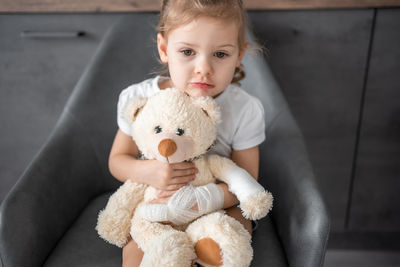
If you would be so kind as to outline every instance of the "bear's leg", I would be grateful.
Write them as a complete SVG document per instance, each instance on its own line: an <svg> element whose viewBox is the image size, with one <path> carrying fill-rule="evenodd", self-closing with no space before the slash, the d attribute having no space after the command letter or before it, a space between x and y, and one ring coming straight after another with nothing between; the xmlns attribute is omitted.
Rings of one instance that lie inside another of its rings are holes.
<svg viewBox="0 0 400 267"><path fill-rule="evenodd" d="M145 267L161 266L182 267L190 267L192 262L196 257L194 250L193 244L185 232L176 230L169 225L166 225L147 221L135 215L132 220L131 234L132 238L136 241L139 247L145 252L140 266Z"/></svg>
<svg viewBox="0 0 400 267"><path fill-rule="evenodd" d="M220 211L202 217L190 224L186 231L192 241L195 245L195 249L197 256L197 262L207 267L216 266L234 266L249 267L253 256L253 251L251 245L251 237L249 233L240 222Z"/></svg>
<svg viewBox="0 0 400 267"><path fill-rule="evenodd" d="M149 245L147 251L144 252L144 255L140 266L143 267L164 266L169 267L190 267L193 261L196 257L192 243L185 232L176 231L174 232L167 232L153 239Z"/></svg>

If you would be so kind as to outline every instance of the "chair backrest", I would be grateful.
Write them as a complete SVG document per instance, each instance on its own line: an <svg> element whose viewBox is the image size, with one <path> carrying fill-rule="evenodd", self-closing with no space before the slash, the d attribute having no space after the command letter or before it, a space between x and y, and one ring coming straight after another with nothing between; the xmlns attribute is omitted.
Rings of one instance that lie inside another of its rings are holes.
<svg viewBox="0 0 400 267"><path fill-rule="evenodd" d="M108 157L113 140L117 130L117 103L119 94L121 90L134 83L140 82L154 73L159 65L156 58L155 27L157 20L157 14L138 13L133 16L126 15L116 23L107 33L91 62L87 66L84 73L78 82L65 108L65 112L72 114L79 122L85 132L83 134L90 137L91 142L101 166L103 167L104 179L109 179L108 164Z"/></svg>
<svg viewBox="0 0 400 267"><path fill-rule="evenodd" d="M241 84L244 89L252 95L257 97L263 104L265 111L266 126L267 128L281 111L285 110L289 111L288 105L268 65L265 60L263 53L258 51L249 51L244 57L242 62L244 66L246 75ZM248 31L247 36L248 41L252 43L255 39L252 33Z"/></svg>

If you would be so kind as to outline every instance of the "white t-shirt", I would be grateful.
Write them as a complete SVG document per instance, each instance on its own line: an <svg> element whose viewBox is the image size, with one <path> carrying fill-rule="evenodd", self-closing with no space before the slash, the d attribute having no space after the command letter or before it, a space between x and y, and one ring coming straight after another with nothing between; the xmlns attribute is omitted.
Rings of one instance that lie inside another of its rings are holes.
<svg viewBox="0 0 400 267"><path fill-rule="evenodd" d="M264 110L260 100L252 96L236 85L231 84L215 99L220 107L221 113L221 122L218 126L217 133L217 140L215 145L210 152L218 154L230 158L232 150L242 150L251 148L260 145L265 139L265 129ZM136 97L149 97L161 90L158 85L159 79L164 79L164 77L157 76L139 83L131 85L122 91L119 97L118 106L118 115L117 119L119 128L127 135L131 135L130 130L130 125L125 119L123 115L123 110L131 98Z"/></svg>

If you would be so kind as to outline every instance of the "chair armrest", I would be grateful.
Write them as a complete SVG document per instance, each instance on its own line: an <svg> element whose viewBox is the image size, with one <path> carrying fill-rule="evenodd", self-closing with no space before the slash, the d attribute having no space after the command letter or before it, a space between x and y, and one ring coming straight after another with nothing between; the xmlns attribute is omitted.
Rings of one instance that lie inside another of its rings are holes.
<svg viewBox="0 0 400 267"><path fill-rule="evenodd" d="M107 163L108 155L116 129L115 124L116 103L120 90L136 81L142 80L158 62L149 56L153 50L153 36L149 34L154 28L157 18L156 13L135 13L123 17L108 30L94 56L88 65L70 97L62 115L51 137L4 201L0 209L0 258L5 266L42 266L47 257L58 241L91 199L100 194L117 188L120 183L109 174Z"/></svg>
<svg viewBox="0 0 400 267"><path fill-rule="evenodd" d="M8 267L17 266L42 266L47 257L56 244L89 201L103 190L107 179L113 181L113 178L99 179L105 176L101 169L88 139L80 133L80 127L69 111L65 110L52 135L3 202L0 209L0 254L3 264Z"/></svg>
<svg viewBox="0 0 400 267"><path fill-rule="evenodd" d="M309 161L302 134L290 111L287 103L268 65L262 56L250 52L243 59L246 71L246 78L243 82L243 87L262 101L265 110L266 124L266 140L260 147L260 183L274 195L274 205L271 214L286 254L289 266L322 266L330 227L330 222L324 202L315 183L315 178ZM248 40L254 40L253 35L249 31Z"/></svg>
<svg viewBox="0 0 400 267"><path fill-rule="evenodd" d="M308 159L302 135L290 112L286 109L276 116L267 130L267 139L261 149L263 153L261 157L261 177L265 178L265 186L274 194L274 207L272 211L272 216L285 250L289 266L322 266L324 259L330 226L330 222L324 202L315 183L312 169Z"/></svg>
<svg viewBox="0 0 400 267"><path fill-rule="evenodd" d="M149 71L146 67L152 66L148 51L154 51L147 45L153 38L149 35L156 20L156 14L136 13L125 16L108 30L94 56L86 68L68 101L61 117L51 137L3 202L0 211L0 258L5 266L42 266L57 242L68 229L89 201L97 195L117 188L120 183L109 174L107 165L108 155L115 132L116 101L120 90L133 83L135 79L142 80Z"/></svg>

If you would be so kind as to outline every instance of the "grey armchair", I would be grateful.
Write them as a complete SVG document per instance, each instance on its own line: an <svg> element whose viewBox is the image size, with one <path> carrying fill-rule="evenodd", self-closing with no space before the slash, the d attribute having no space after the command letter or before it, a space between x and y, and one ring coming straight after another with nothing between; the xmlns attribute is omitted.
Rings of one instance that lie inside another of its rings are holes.
<svg viewBox="0 0 400 267"><path fill-rule="evenodd" d="M98 213L105 205L110 195L120 185L108 172L108 156L116 129L116 104L120 90L131 84L149 77L158 65L154 40L154 26L158 16L153 13L136 13L125 16L109 30L99 49L74 90L51 136L1 205L0 216L0 256L3 267L56 266L121 266L121 250L106 243L98 237L95 228ZM308 160L302 136L276 83L262 57L247 55L244 60L247 77L242 84L247 91L261 99L266 112L266 140L261 147L260 182L273 193L275 199L272 214L260 221L258 228L253 234L254 259L251 266L322 266L329 232L329 221L325 205L315 184L312 169Z"/></svg>

